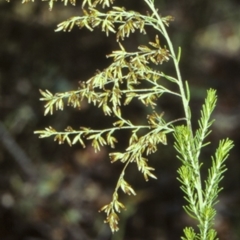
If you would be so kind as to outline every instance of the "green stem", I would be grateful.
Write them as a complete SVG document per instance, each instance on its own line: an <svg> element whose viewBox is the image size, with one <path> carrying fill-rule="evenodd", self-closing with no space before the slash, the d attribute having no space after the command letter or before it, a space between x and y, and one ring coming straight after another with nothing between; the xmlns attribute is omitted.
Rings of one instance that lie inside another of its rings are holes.
<svg viewBox="0 0 240 240"><path fill-rule="evenodd" d="M182 97L182 101L185 115L186 117L187 125L189 129L191 134L192 141L193 143L194 137L191 121L191 112L189 106L189 102L186 96L186 93L184 87L182 78L179 67L179 63L174 50L172 43L166 30L165 26L154 5L154 1L148 0L144 0L148 5L154 14L158 22L160 29L159 29L161 33L162 33L166 40L173 60L176 72L177 78L178 79L177 83L179 87L180 93ZM201 177L199 171L200 168L198 160L196 162L196 159L192 154L191 159L192 163L195 170L196 170L197 174L195 185L198 194L199 204L199 208L201 211L203 204L202 188ZM193 151L191 142L190 144L189 142L190 153L191 152Z"/></svg>

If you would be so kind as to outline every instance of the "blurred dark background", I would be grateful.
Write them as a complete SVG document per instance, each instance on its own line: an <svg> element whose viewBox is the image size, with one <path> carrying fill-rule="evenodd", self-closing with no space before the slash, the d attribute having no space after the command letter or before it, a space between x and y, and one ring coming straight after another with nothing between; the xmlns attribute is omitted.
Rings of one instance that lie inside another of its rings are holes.
<svg viewBox="0 0 240 240"><path fill-rule="evenodd" d="M84 125L100 128L113 121L91 106L85 105L80 113L77 109L67 108L62 112L57 112L52 116L43 117L44 108L40 98L39 89L49 89L52 93L76 89L79 81L85 81L94 74L96 70L106 68L111 61L104 56L118 47L114 35L107 37L99 30L92 32L75 28L69 33L53 32L58 23L74 15L78 15L81 8L79 2L76 7L63 7L63 3L57 3L51 13L46 2L38 2L21 5L20 1L5 2L1 0L0 5L0 240L120 240L171 240L180 239L184 226L195 224L187 217L182 208L184 201L175 175L180 163L174 156L171 137L167 147L160 145L157 153L150 157L150 165L155 167L158 179L146 182L134 166L129 167L126 178L138 193L135 197L121 196L121 200L128 209L120 215L120 231L112 236L108 226L102 222L106 215L97 212L101 207L109 202L122 167L120 163L110 164L107 147L99 153L95 154L89 143L86 149L76 146L59 145L51 139L40 139L32 132L51 125L59 130L71 125L74 129ZM218 104L214 114L216 121L213 126L213 132L209 138L212 144L204 149L202 157L205 166L209 165L210 157L218 143L219 139L228 137L234 140L235 146L226 164L228 169L222 182L224 189L220 195L220 201L217 205L216 229L221 240L231 240L240 239L240 163L239 159L240 129L240 6L239 0L219 1L196 0L172 1L155 1L162 15L173 15L175 20L168 29L175 47L182 46L181 66L183 78L189 80L192 96L193 119L197 119L207 88L217 88L218 96ZM159 103L158 110L165 112L167 118L172 119L181 116L181 104L175 99L166 97ZM135 50L138 45L154 39L155 33L150 30L145 38L136 33L126 43L128 50ZM141 123L149 111L139 104L134 104L126 110L130 117ZM144 1L119 1L115 3L145 13L147 9ZM118 147L126 145L124 134ZM160 66L171 74L172 69Z"/></svg>

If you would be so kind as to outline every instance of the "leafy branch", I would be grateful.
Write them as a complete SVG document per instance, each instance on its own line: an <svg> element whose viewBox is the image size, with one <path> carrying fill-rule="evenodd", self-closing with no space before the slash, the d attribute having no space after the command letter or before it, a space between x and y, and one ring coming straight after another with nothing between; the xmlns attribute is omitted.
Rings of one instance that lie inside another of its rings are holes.
<svg viewBox="0 0 240 240"><path fill-rule="evenodd" d="M110 202L100 209L106 213L106 221L113 232L118 231L119 213L126 207L119 200L119 189L129 195L136 195L135 190L125 179L125 171L130 163L135 163L139 172L143 174L145 180L157 177L153 174L154 168L148 165L148 156L157 151L159 144L167 145L167 134L173 133L175 140L174 146L178 153L177 158L181 161L182 165L178 170L180 186L185 195L187 205L183 207L187 214L198 221L198 233L191 227L186 227L183 231L185 236L181 239L188 240L192 239L211 240L216 239L217 234L213 227L216 211L214 207L218 200L218 194L222 189L219 185L226 170L225 161L233 145L230 139L221 140L212 160L212 165L208 170L208 177L203 182L201 172L204 162L200 161L201 150L210 142L205 142L207 137L211 132L210 128L213 122L211 115L216 105L217 98L215 90L211 89L207 91L207 96L201 110L201 116L198 122L198 128L195 132L192 127L191 110L189 106L190 98L190 91L188 82L182 80L179 64L181 56L181 48L176 52L166 29L174 18L170 16L161 17L154 4L154 0L144 0L148 8L147 14L127 10L123 7L115 6L113 0L82 0L82 15L69 18L58 25L55 31L71 31L74 26L92 31L96 28L100 28L107 36L111 33L115 35L120 48L106 56L112 59L112 63L107 68L97 72L93 77L80 83L78 90L52 94L49 90L39 90L42 96L40 100L45 102L45 115L53 114L54 110L63 110L66 104L74 108L80 108L83 100L101 109L105 115L116 119L109 128L96 130L83 126L76 130L69 126L63 131L58 131L51 127L36 131L40 138L51 137L60 144L67 142L70 146L79 142L84 148L87 140L91 141L93 148L98 152L102 146L108 145L113 149L118 142L114 132L127 130L131 132L126 149L122 152L113 152L109 154L111 162L121 161L124 165L118 180ZM183 117L166 122L163 118L163 113L157 113L154 109L163 94L167 94L181 99L182 106L184 113ZM152 112L146 117L147 121L146 125L136 125L122 115L122 106L130 104L134 98L147 107L151 106ZM158 33L152 41L139 45L136 51L132 52L126 51L123 45L123 41L137 30L142 34L147 34L146 26L154 28ZM176 71L175 76L169 75L161 71L161 65L171 61ZM165 86L164 82L170 82L177 86L177 92ZM48 0L50 11L57 0ZM75 0L62 0L65 6L69 1L72 5L76 4ZM166 40L166 45L162 46L160 42L161 37ZM31 0L23 0L24 4ZM183 125L177 125L181 121Z"/></svg>

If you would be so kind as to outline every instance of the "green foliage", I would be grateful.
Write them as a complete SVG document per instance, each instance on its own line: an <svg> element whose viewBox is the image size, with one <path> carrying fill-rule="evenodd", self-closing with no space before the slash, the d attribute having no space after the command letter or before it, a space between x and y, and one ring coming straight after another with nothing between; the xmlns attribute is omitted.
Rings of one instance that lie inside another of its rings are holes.
<svg viewBox="0 0 240 240"><path fill-rule="evenodd" d="M201 111L201 116L198 122L198 129L194 132L191 125L190 93L188 82L183 81L180 73L179 64L181 56L181 48L176 54L166 28L173 20L172 16L161 17L154 5L154 0L143 0L148 8L147 14L127 10L123 7L115 6L112 0L83 0L82 5L82 16L75 16L59 24L56 31L71 31L74 26L81 28L85 27L91 31L98 27L108 35L113 32L120 47L107 56L113 60L107 68L97 72L92 78L80 83L79 90L53 94L47 90L39 90L42 96L40 100L45 102L45 115L53 114L54 110L64 110L65 105L80 109L84 100L101 109L105 115L114 119L111 127L99 130L93 129L88 126L82 126L77 130L69 126L63 131L57 131L53 127L49 127L44 130L35 131L41 138L52 137L60 144L67 142L70 146L79 142L85 148L86 142L90 140L95 151L100 151L102 146L108 145L113 149L118 141L115 135L117 131L131 131L131 135L128 140L128 145L124 152L111 152L109 155L111 162L121 161L124 166L116 185L111 202L100 209L107 214L106 221L113 232L118 230L119 214L126 207L119 200L119 194L120 189L128 195L136 195L135 191L125 179L125 171L130 163L134 163L147 182L149 178L157 178L153 173L154 169L148 163L148 155L157 152L159 144L167 145L167 134L173 133L175 140L174 146L178 153L178 158L182 164L178 171L181 188L187 203L184 209L189 216L197 220L198 233L191 227L184 228L184 240L197 239L216 239L216 232L213 228L216 211L214 207L218 200L218 194L222 189L219 185L226 170L225 161L233 144L232 140L226 139L221 141L212 159L212 164L208 171L207 179L202 180L201 169L203 162L199 159L202 148L208 144L205 140L210 133L210 128L213 122L211 115L215 107L217 98L215 90L211 89L207 91L207 95ZM184 111L184 115L181 119L177 119L167 122L163 119L163 113L157 113L154 109L159 99L164 94L168 94L179 99ZM146 125L137 125L122 115L122 106L130 104L133 99L139 100L145 107L152 109L152 113L146 116ZM142 44L133 52L128 52L123 45L123 40L137 30L143 34L147 34L146 26L154 28L159 33L147 44ZM167 62L172 62L176 71L176 76L169 75L161 71L160 65ZM177 91L167 88L165 82L170 82L177 86ZM49 0L49 7L51 11L56 0ZM159 36L165 39L167 46L162 46ZM75 0L70 0L71 4L75 5ZM64 0L66 6L68 1ZM181 121L182 125L177 124Z"/></svg>

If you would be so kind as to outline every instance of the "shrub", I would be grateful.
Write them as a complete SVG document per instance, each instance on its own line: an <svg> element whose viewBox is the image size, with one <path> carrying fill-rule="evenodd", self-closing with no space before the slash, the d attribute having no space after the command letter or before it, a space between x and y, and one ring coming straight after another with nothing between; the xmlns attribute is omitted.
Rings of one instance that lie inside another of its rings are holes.
<svg viewBox="0 0 240 240"><path fill-rule="evenodd" d="M148 162L148 156L158 150L159 144L167 145L167 136L172 133L175 140L174 147L177 151L177 157L181 162L181 166L178 170L178 179L186 201L184 209L189 216L197 220L198 232L191 227L185 227L183 239L216 239L217 234L213 227L216 211L214 207L218 200L218 194L222 189L219 185L226 170L225 161L228 156L229 151L233 146L233 142L228 139L221 140L215 153L211 158L212 164L209 169L206 179L202 179L202 162L199 157L202 150L208 143L205 138L211 133L210 128L213 122L211 115L216 105L217 98L215 89L209 89L204 103L202 107L197 130L193 131L191 109L189 105L191 92L187 81L183 81L180 71L179 64L181 56L181 47L176 52L167 30L168 25L175 19L171 16L161 16L155 6L153 0L143 0L148 8L146 14L127 10L123 7L115 5L113 0L82 0L82 16L74 16L58 25L56 31L71 31L73 27L86 28L92 31L96 28L100 28L106 35L115 34L119 48L106 56L112 59L112 63L106 68L98 72L88 80L81 82L77 90L53 94L47 90L39 90L42 96L40 100L45 102L45 115L53 114L54 110L64 110L65 105L80 109L82 101L87 101L102 110L105 115L114 119L112 125L108 128L97 130L85 125L76 130L69 126L63 131L57 131L52 127L48 127L44 130L34 131L40 138L51 137L60 144L67 142L70 146L79 142L84 149L86 141L91 141L92 145L96 152L101 150L102 146L109 145L113 150L118 141L115 132L127 130L131 132L126 150L122 152L110 152L109 156L112 163L118 161L122 162L123 167L112 196L112 201L100 209L106 213L106 221L113 232L118 231L119 213L126 207L119 199L119 193L120 189L128 195L135 195L135 189L125 180L125 172L130 163L135 164L139 172L143 174L146 181L150 178L155 178L154 169ZM164 93L178 99L179 107L183 108L184 115L180 118L169 121L164 120L164 113L153 110ZM123 105L131 104L133 98L143 104L151 113L146 116L146 125L136 125L122 114ZM124 39L130 37L133 32L138 31L142 34L147 34L150 27L157 31L156 36L148 36L152 40L139 46L136 51L128 52L124 46ZM173 64L175 71L174 75L170 75L161 69L161 64ZM49 0L49 7L51 11L56 0ZM161 45L161 37L167 44ZM71 5L75 5L75 0L70 0ZM66 6L69 0L63 0ZM27 3L30 0L22 0Z"/></svg>

